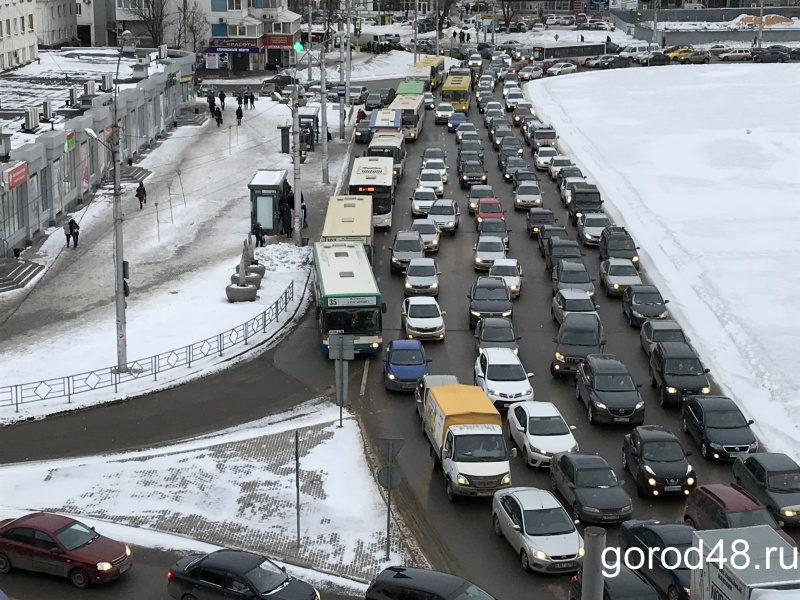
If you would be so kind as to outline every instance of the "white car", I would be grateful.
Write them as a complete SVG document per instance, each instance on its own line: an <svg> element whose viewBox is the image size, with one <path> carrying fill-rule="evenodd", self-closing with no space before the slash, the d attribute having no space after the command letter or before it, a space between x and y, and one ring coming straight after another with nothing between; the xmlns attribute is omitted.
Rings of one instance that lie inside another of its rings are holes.
<svg viewBox="0 0 800 600"><path fill-rule="evenodd" d="M549 402L538 402L522 402L512 405L507 412L508 431L515 444L520 448L525 464L534 467L545 467L549 465L554 454L565 452L575 452L579 451L579 446L571 431L577 427L568 425L555 405Z"/></svg>
<svg viewBox="0 0 800 600"><path fill-rule="evenodd" d="M425 166L425 170L431 170L439 172L443 183L447 183L448 179L448 169L446 164L443 160L439 159L427 159Z"/></svg>
<svg viewBox="0 0 800 600"><path fill-rule="evenodd" d="M438 297L439 287L439 278L440 272L436 263L433 258L415 258L410 260L405 274L404 293L407 296L429 296Z"/></svg>
<svg viewBox="0 0 800 600"><path fill-rule="evenodd" d="M436 104L434 96L431 92L423 92L423 100L426 110L431 110L435 108Z"/></svg>
<svg viewBox="0 0 800 600"><path fill-rule="evenodd" d="M407 339L421 339L445 340L445 326L443 318L444 313L440 308L436 299L428 296L417 296L404 299L401 317Z"/></svg>
<svg viewBox="0 0 800 600"><path fill-rule="evenodd" d="M571 202L571 197L570 184L575 183L579 183L584 182L585 184L585 179L581 177L563 177L559 186L559 192L563 203L567 204Z"/></svg>
<svg viewBox="0 0 800 600"><path fill-rule="evenodd" d="M558 24L558 18L560 18L556 15L547 15L546 17L545 24L549 26Z"/></svg>
<svg viewBox="0 0 800 600"><path fill-rule="evenodd" d="M521 91L517 82L512 82L504 83L504 86L502 92L504 98L507 98L509 94L512 90L517 90Z"/></svg>
<svg viewBox="0 0 800 600"><path fill-rule="evenodd" d="M598 245L603 230L614 225L611 221L604 213L586 213L579 218L577 226L579 242L584 245Z"/></svg>
<svg viewBox="0 0 800 600"><path fill-rule="evenodd" d="M429 218L413 219L410 230L419 232L423 241L424 247L426 252L438 252L440 240L440 231L435 220Z"/></svg>
<svg viewBox="0 0 800 600"><path fill-rule="evenodd" d="M562 167L572 166L572 160L567 156L561 155L557 155L552 157L547 166L548 173L552 181L556 181L558 178L558 174Z"/></svg>
<svg viewBox="0 0 800 600"><path fill-rule="evenodd" d="M543 146L539 148L535 154L535 166L537 170L548 170L550 162L553 158L559 155L557 148Z"/></svg>
<svg viewBox="0 0 800 600"><path fill-rule="evenodd" d="M477 358L474 369L474 383L483 389L498 409L504 409L517 402L532 401L535 396L529 380L534 374L526 372L517 355L509 348L486 348Z"/></svg>
<svg viewBox="0 0 800 600"><path fill-rule="evenodd" d="M444 189L444 182L441 171L426 168L426 169L421 170L417 180L417 186L432 189L437 197L442 197Z"/></svg>
<svg viewBox="0 0 800 600"><path fill-rule="evenodd" d="M632 285L642 284L638 271L630 259L614 258L610 258L600 263L600 286L604 288L608 296L622 296L626 288Z"/></svg>
<svg viewBox="0 0 800 600"><path fill-rule="evenodd" d="M435 116L434 120L436 124L446 124L455 111L452 105L448 103L440 103L435 110Z"/></svg>
<svg viewBox="0 0 800 600"><path fill-rule="evenodd" d="M507 96L506 101L506 108L509 112L515 109L519 103L524 101L524 96L522 90L515 88L511 90Z"/></svg>
<svg viewBox="0 0 800 600"><path fill-rule="evenodd" d="M572 63L568 62L563 62L561 63L557 63L550 67L546 72L548 76L555 76L574 73L578 71L577 66Z"/></svg>
<svg viewBox="0 0 800 600"><path fill-rule="evenodd" d="M427 187L419 187L413 191L411 199L411 212L413 217L426 217L429 209L437 199L436 191Z"/></svg>
<svg viewBox="0 0 800 600"><path fill-rule="evenodd" d="M495 79L490 76L482 76L479 80L479 87L484 86L489 86L493 90L494 90L496 83Z"/></svg>
<svg viewBox="0 0 800 600"><path fill-rule="evenodd" d="M597 316L597 307L591 297L587 295L585 291L572 289L561 289L554 296L551 305L551 316L559 325L563 322L566 315L572 313L593 313Z"/></svg>
<svg viewBox="0 0 800 600"><path fill-rule="evenodd" d="M469 56L467 63L467 67L481 67L483 63L483 60L480 54L473 54Z"/></svg>
<svg viewBox="0 0 800 600"><path fill-rule="evenodd" d="M515 210L532 208L537 207L541 207L543 202L543 195L540 187L537 182L529 181L525 181L520 183L515 191L514 202L514 206Z"/></svg>
<svg viewBox="0 0 800 600"><path fill-rule="evenodd" d="M496 260L502 259L506 258L506 247L503 239L497 236L491 236L483 235L479 237L474 249L475 253L474 258L474 268L477 270L489 270Z"/></svg>
<svg viewBox="0 0 800 600"><path fill-rule="evenodd" d="M518 298L521 292L521 286L522 270L517 259L505 258L503 259L495 259L487 275L500 277L504 280L512 298Z"/></svg>
<svg viewBox="0 0 800 600"><path fill-rule="evenodd" d="M485 109L485 113L487 113L492 110L497 110L502 112L503 110L503 104L498 101L493 101L486 104ZM484 119L486 118L485 116Z"/></svg>

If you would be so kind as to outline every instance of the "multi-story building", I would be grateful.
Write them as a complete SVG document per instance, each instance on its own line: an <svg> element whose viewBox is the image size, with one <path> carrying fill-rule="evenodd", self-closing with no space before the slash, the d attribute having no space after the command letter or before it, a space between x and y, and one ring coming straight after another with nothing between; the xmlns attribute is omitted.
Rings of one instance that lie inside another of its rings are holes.
<svg viewBox="0 0 800 600"><path fill-rule="evenodd" d="M35 25L36 36L39 45L45 47L59 47L77 39L77 8L75 0L36 0Z"/></svg>
<svg viewBox="0 0 800 600"><path fill-rule="evenodd" d="M35 30L35 12L37 4L29 0L4 0L0 7L0 71L2 71L31 62L38 57L37 36Z"/></svg>
<svg viewBox="0 0 800 600"><path fill-rule="evenodd" d="M100 0L76 0L77 28L77 36L83 46L105 46L109 45L107 26L107 3ZM112 13L111 17L112 21L116 14Z"/></svg>

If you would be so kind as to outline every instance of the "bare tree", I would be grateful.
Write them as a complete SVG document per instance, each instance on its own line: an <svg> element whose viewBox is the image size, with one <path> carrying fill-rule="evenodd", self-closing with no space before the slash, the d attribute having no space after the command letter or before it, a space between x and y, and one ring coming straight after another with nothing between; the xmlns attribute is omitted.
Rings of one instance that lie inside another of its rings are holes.
<svg viewBox="0 0 800 600"><path fill-rule="evenodd" d="M164 43L165 33L171 22L169 8L168 4L170 0L139 0L137 4L132 3L130 7L125 10L136 17L144 26L150 36L154 46L159 46Z"/></svg>
<svg viewBox="0 0 800 600"><path fill-rule="evenodd" d="M449 15L453 0L439 0L438 4L437 25L437 33L441 38L441 33L443 29L444 19Z"/></svg>
<svg viewBox="0 0 800 600"><path fill-rule="evenodd" d="M508 32L510 28L510 23L515 11L515 3L510 0L501 0L502 13L506 28L506 32Z"/></svg>
<svg viewBox="0 0 800 600"><path fill-rule="evenodd" d="M191 5L188 0L182 0L182 5L177 8L177 14L175 32L175 46L179 48L185 48L190 49L195 52L199 51L200 40L204 40L209 29L209 23L204 13L196 0Z"/></svg>

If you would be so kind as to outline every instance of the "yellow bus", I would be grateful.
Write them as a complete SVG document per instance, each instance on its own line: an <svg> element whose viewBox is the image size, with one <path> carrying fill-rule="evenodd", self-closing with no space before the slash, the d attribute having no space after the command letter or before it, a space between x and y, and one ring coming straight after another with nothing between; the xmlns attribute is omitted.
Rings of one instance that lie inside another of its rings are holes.
<svg viewBox="0 0 800 600"><path fill-rule="evenodd" d="M444 80L445 66L444 56L428 56L418 61L415 66L419 66L430 67L430 83L431 89L435 89L441 86Z"/></svg>
<svg viewBox="0 0 800 600"><path fill-rule="evenodd" d="M467 113L469 109L471 98L471 78L467 76L462 76L448 76L442 88L442 102L450 103L456 111Z"/></svg>

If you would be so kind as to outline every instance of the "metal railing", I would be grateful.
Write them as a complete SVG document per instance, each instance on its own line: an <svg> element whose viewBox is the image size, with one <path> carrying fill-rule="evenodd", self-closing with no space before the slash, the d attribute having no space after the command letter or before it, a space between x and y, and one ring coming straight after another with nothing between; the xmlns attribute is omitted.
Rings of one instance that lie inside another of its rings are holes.
<svg viewBox="0 0 800 600"><path fill-rule="evenodd" d="M239 345L247 345L252 337L265 332L268 325L279 320L280 314L288 309L290 302L294 300L294 282L291 282L278 299L260 314L233 328L209 338L175 349L127 363L127 371L120 372L116 366L103 368L77 374L20 384L0 387L0 408L14 406L17 413L20 405L65 397L70 404L73 396L99 389L113 387L116 394L119 387L133 381L152 377L154 381L158 381L158 374L182 367L191 368L194 362L216 355L221 357L224 351Z"/></svg>

